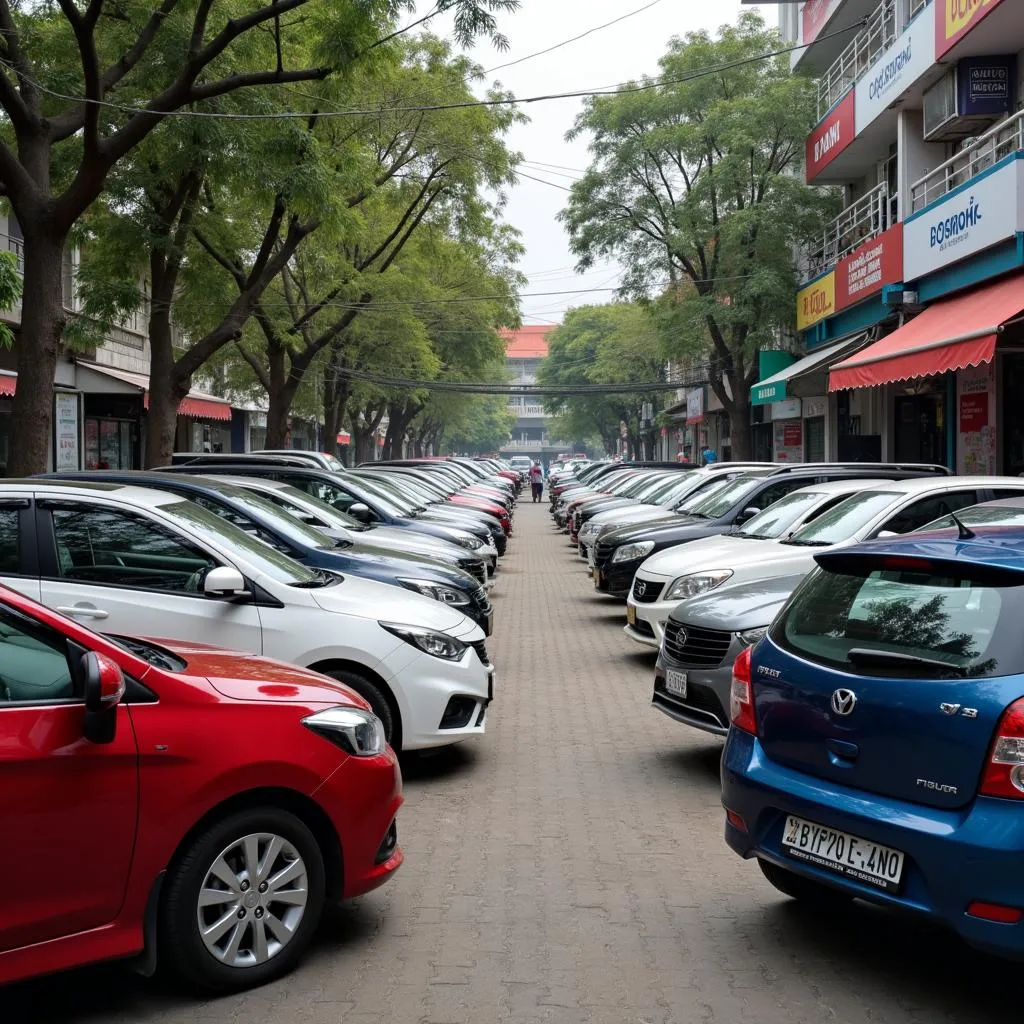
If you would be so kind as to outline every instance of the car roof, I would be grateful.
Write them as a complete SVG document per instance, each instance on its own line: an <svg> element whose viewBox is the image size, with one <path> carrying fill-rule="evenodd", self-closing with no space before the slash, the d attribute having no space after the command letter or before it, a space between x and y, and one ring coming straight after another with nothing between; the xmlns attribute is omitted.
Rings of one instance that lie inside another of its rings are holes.
<svg viewBox="0 0 1024 1024"><path fill-rule="evenodd" d="M880 489L891 492L912 494L920 492L940 491L956 487L967 486L995 488L1011 485L1019 488L1024 497L1024 479L1013 477L989 476L960 476L938 477L929 476L912 478L883 480Z"/></svg>
<svg viewBox="0 0 1024 1024"><path fill-rule="evenodd" d="M1016 497L997 499L981 503L974 507L997 508L1003 507L1006 508L1024 508L1024 492L1021 497ZM1022 480L1022 485L1024 485L1024 480Z"/></svg>
<svg viewBox="0 0 1024 1024"><path fill-rule="evenodd" d="M74 491L86 495L93 495L99 497L109 497L116 492L118 499L138 506L156 508L164 505L177 503L182 500L180 495L158 489L153 486L139 486L99 480L95 482L41 478L30 478L21 480L9 479L0 481L0 491L7 489L30 489L38 494L44 494Z"/></svg>
<svg viewBox="0 0 1024 1024"><path fill-rule="evenodd" d="M841 479L810 484L792 493L816 493L824 495L840 494L847 493L853 484L859 489L868 490L888 485L892 478L865 478L854 476L846 476Z"/></svg>

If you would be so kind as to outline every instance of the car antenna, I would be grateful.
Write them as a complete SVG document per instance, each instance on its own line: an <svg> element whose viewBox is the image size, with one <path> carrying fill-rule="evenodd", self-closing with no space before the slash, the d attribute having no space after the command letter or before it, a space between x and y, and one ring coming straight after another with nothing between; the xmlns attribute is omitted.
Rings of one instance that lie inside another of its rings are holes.
<svg viewBox="0 0 1024 1024"><path fill-rule="evenodd" d="M950 512L951 519L958 529L959 533L958 539L962 541L967 540L976 539L977 535L972 531L952 512Z"/></svg>

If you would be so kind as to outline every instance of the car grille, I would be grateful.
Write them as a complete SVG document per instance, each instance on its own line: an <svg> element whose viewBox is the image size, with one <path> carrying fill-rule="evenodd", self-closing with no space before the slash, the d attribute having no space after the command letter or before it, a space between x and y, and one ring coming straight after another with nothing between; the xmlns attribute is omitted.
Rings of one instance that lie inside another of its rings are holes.
<svg viewBox="0 0 1024 1024"><path fill-rule="evenodd" d="M637 603L653 603L658 601L664 588L663 584L643 580L638 577L634 581L632 592L632 596Z"/></svg>
<svg viewBox="0 0 1024 1024"><path fill-rule="evenodd" d="M616 546L607 542L597 542L595 556L597 564L602 565L610 560L615 550Z"/></svg>
<svg viewBox="0 0 1024 1024"><path fill-rule="evenodd" d="M477 587L472 594L472 600L475 605L482 609L489 609L488 593L484 587Z"/></svg>
<svg viewBox="0 0 1024 1024"><path fill-rule="evenodd" d="M686 625L671 620L666 624L664 643L665 654L679 663L695 667L717 667L724 661L732 642L732 637L730 633Z"/></svg>
<svg viewBox="0 0 1024 1024"><path fill-rule="evenodd" d="M482 583L486 582L487 576L486 566L482 560L474 558L470 560L468 559L460 563L460 567Z"/></svg>
<svg viewBox="0 0 1024 1024"><path fill-rule="evenodd" d="M476 652L480 660L485 666L489 666L491 664L485 642L483 640L472 643L471 645Z"/></svg>

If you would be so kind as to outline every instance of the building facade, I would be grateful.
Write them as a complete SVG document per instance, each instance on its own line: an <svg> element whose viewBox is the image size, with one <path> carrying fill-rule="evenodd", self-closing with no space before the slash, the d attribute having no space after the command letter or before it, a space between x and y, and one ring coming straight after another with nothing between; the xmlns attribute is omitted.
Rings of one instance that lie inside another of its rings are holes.
<svg viewBox="0 0 1024 1024"><path fill-rule="evenodd" d="M1017 0L812 0L780 6L780 27L786 40L804 45L793 53L794 66L817 77L818 122L805 143L806 181L843 190L843 211L800 257L803 280L795 302L801 354L780 366L777 353L763 353L760 382L754 387L755 419L784 457L938 462L963 472L1024 473L1024 405L1016 397L1024 380L1024 95L1020 65L1024 52L1024 6Z"/></svg>
<svg viewBox="0 0 1024 1024"><path fill-rule="evenodd" d="M539 326L525 326L515 330L504 330L500 332L506 348L506 370L513 386L535 385L540 362L548 355L548 336L556 329L556 325ZM503 453L511 455L519 454L539 458L550 446L548 426L549 419L541 399L525 393L509 395L509 407L516 417L509 441L501 449Z"/></svg>

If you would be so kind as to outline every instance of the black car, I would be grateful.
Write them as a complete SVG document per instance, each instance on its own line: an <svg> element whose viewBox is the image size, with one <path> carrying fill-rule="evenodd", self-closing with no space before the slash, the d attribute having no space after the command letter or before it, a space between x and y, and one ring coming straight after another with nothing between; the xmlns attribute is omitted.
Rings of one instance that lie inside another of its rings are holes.
<svg viewBox="0 0 1024 1024"><path fill-rule="evenodd" d="M406 528L468 546L465 540L467 533L483 543L492 537L500 555L505 552L506 538L500 523L495 520L493 527L467 518L459 521L439 522L408 514L381 495L353 480L351 474L340 475L302 466L240 457L233 463L218 463L216 467L197 465L184 465L165 467L159 472L190 474L213 473L234 476L257 476L281 481L306 492L355 518L384 525Z"/></svg>
<svg viewBox="0 0 1024 1024"><path fill-rule="evenodd" d="M398 586L456 607L490 634L494 612L485 589L486 573L479 559L467 560L466 570L424 556L402 557L383 547L336 540L292 517L264 497L246 489L200 476L173 476L165 473L138 471L94 471L90 472L49 474L50 478L61 480L101 481L154 488L175 493L196 503L303 564ZM470 572L472 564L478 566L483 579Z"/></svg>
<svg viewBox="0 0 1024 1024"><path fill-rule="evenodd" d="M598 591L622 598L627 597L636 570L652 554L670 547L711 536L727 533L792 491L816 483L844 479L883 478L898 479L949 474L943 466L851 464L805 464L782 466L767 475L741 475L733 478L727 485L716 488L705 501L687 512L600 534L595 550L594 584Z"/></svg>

